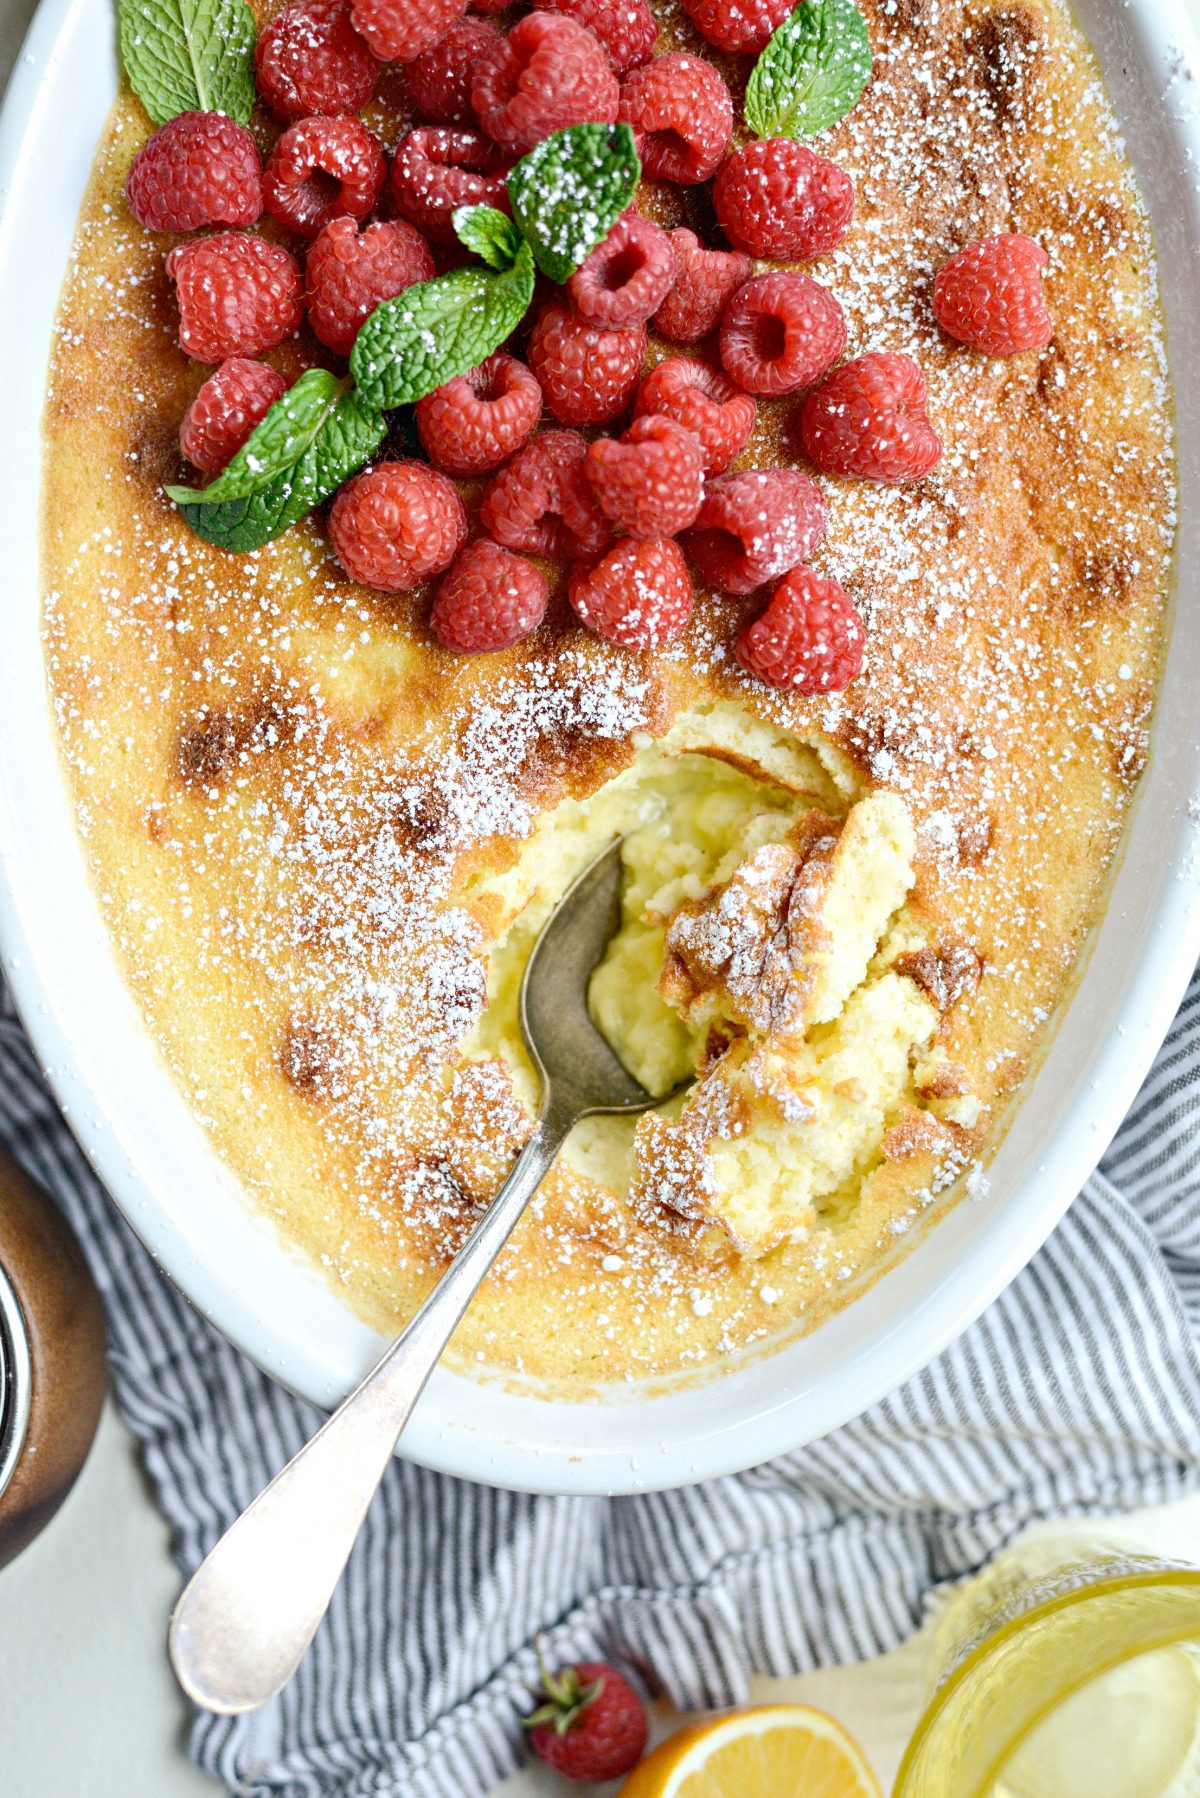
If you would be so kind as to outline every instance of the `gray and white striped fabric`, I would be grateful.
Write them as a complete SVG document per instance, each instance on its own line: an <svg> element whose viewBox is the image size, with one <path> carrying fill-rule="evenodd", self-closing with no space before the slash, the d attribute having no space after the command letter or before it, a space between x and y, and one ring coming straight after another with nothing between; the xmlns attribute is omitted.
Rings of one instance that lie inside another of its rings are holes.
<svg viewBox="0 0 1200 1798"><path fill-rule="evenodd" d="M1200 1483L1200 981L1197 976L1141 1096L1107 1156L1041 1254L977 1325L911 1384L835 1435L756 1471L679 1492L611 1501L528 1497L454 1481L397 1461L387 1477L315 1649L282 1699L248 1720L199 1718L190 1741L195 1759L245 1798L469 1797L486 1792L516 1766L534 1659L529 1641L539 1629L552 1659L603 1655L628 1664L684 1708L739 1701L752 1671L781 1674L886 1651L914 1628L931 1584L974 1567L1039 1515L1118 1509L1176 1497ZM56 1111L11 1008L0 994L0 1138L59 1199L79 1234L107 1300L116 1397L141 1443L185 1573L316 1425L318 1416L271 1383L212 1331L170 1287L108 1201Z"/></svg>

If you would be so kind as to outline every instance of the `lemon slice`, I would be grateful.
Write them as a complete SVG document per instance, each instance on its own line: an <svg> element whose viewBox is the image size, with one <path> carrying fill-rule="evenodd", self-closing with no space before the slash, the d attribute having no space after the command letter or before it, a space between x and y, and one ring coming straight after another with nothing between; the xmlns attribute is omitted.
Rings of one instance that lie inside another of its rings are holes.
<svg viewBox="0 0 1200 1798"><path fill-rule="evenodd" d="M806 1706L782 1704L751 1708L681 1729L639 1765L620 1788L619 1798L779 1798L792 1793L808 1798L881 1798L880 1789L856 1744L828 1714Z"/></svg>

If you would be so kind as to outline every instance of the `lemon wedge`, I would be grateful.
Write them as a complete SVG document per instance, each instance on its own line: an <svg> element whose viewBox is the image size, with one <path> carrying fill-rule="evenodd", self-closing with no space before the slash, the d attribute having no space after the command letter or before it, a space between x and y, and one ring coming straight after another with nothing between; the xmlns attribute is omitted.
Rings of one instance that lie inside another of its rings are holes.
<svg viewBox="0 0 1200 1798"><path fill-rule="evenodd" d="M777 1798L793 1793L808 1798L881 1798L880 1788L857 1745L835 1721L824 1712L802 1705L780 1704L748 1709L682 1728L642 1762L620 1788L619 1798Z"/></svg>

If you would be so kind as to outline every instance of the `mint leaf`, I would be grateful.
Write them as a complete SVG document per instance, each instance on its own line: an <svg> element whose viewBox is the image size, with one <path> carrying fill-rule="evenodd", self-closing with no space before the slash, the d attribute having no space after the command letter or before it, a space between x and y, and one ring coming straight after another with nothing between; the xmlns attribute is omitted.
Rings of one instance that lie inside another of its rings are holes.
<svg viewBox="0 0 1200 1798"><path fill-rule="evenodd" d="M872 62L867 26L854 0L804 0L778 27L757 60L747 84L744 109L747 122L758 137L811 138L838 122L857 103L871 72Z"/></svg>
<svg viewBox="0 0 1200 1798"><path fill-rule="evenodd" d="M353 391L340 391L296 459L285 467L272 469L255 489L227 498L208 498L223 476L197 496L186 489L168 489L189 526L202 538L224 550L240 552L261 548L323 501L378 448L386 432L386 421ZM272 416L268 413L255 434L263 431ZM284 405L285 395L272 411Z"/></svg>
<svg viewBox="0 0 1200 1798"><path fill-rule="evenodd" d="M453 228L463 245L477 255L490 267L497 270L506 270L515 263L522 241L520 231L511 218L496 208L484 204L458 207L452 215Z"/></svg>
<svg viewBox="0 0 1200 1798"><path fill-rule="evenodd" d="M120 49L127 77L156 126L187 110L222 111L242 124L248 123L254 102L253 53L256 40L255 20L245 0L118 0Z"/></svg>
<svg viewBox="0 0 1200 1798"><path fill-rule="evenodd" d="M555 132L520 160L506 178L515 221L531 246L538 267L554 281L564 283L603 239L633 197L642 172L632 132L628 124L581 124Z"/></svg>
<svg viewBox="0 0 1200 1798"><path fill-rule="evenodd" d="M166 487L167 495L179 504L211 504L250 495L298 462L320 433L350 384L321 367L307 371L276 401L229 464L204 488Z"/></svg>
<svg viewBox="0 0 1200 1798"><path fill-rule="evenodd" d="M449 380L479 365L511 334L526 313L533 297L535 273L530 246L522 241L511 269L499 271L473 265L413 286L378 306L359 329L350 358L350 369L364 402L382 410L412 403Z"/></svg>

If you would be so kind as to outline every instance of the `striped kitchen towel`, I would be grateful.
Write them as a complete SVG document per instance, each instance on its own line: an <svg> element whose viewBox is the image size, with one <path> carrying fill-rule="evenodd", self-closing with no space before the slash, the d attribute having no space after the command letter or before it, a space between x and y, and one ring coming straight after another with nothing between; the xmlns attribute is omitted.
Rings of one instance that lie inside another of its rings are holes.
<svg viewBox="0 0 1200 1798"><path fill-rule="evenodd" d="M190 1742L196 1760L246 1798L466 1798L486 1792L516 1766L521 1750L517 1720L536 1670L530 1637L540 1629L551 1660L602 1656L633 1664L683 1708L740 1702L753 1670L779 1675L886 1651L914 1629L931 1585L979 1565L1035 1517L1126 1508L1180 1496L1200 1482L1200 976L1196 977L1145 1088L1107 1156L1043 1251L988 1313L921 1376L837 1434L750 1473L675 1492L613 1500L531 1497L455 1481L398 1461L391 1467L314 1650L283 1697L249 1719L198 1718ZM270 1382L217 1335L171 1288L106 1198L54 1107L13 1011L0 993L0 1138L59 1199L81 1238L108 1306L115 1387L173 1530L180 1573L189 1573L227 1525L318 1424L318 1415Z"/></svg>

